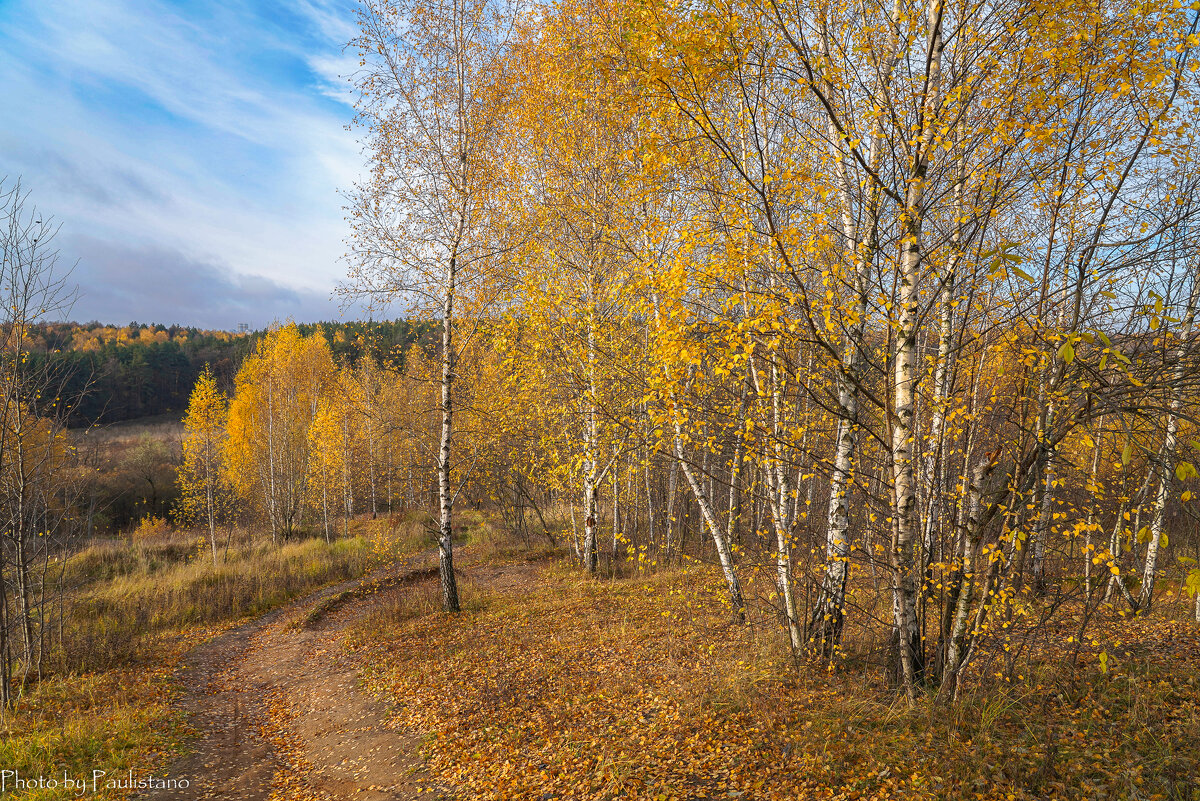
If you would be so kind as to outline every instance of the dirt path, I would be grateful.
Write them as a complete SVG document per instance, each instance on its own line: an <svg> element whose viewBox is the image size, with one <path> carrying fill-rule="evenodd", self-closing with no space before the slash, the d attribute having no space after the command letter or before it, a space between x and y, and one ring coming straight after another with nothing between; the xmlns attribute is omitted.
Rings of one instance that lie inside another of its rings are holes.
<svg viewBox="0 0 1200 801"><path fill-rule="evenodd" d="M268 799L274 789L283 798L329 798L367 801L431 799L445 797L425 773L416 736L384 726L385 706L359 691L357 670L343 653L339 643L348 627L405 585L430 579L432 560L424 554L402 565L382 571L361 582L356 580L329 587L198 646L187 656L181 678L186 689L182 703L199 735L191 752L171 767L165 777L188 781L188 788L150 791L143 799Z"/></svg>

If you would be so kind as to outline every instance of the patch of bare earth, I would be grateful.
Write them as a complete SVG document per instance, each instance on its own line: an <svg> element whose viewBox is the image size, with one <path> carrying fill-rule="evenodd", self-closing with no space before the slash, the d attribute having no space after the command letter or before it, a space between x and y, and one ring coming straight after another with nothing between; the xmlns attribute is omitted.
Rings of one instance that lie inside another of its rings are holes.
<svg viewBox="0 0 1200 801"><path fill-rule="evenodd" d="M145 799L359 799L366 801L433 799L448 795L428 778L419 754L419 739L411 733L387 727L385 706L359 690L359 671L339 644L347 628L405 585L431 577L428 554L364 579L329 587L196 647L187 657L181 677L186 689L181 702L197 735L192 751L171 767L166 777L187 781L188 787L150 791Z"/></svg>

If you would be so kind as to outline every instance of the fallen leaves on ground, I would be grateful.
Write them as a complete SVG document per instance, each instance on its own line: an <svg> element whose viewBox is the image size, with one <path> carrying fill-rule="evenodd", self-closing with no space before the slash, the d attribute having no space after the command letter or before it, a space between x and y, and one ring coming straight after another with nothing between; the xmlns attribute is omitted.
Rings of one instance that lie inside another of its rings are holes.
<svg viewBox="0 0 1200 801"><path fill-rule="evenodd" d="M369 686L394 706L394 725L426 734L426 753L434 776L453 785L460 799L691 799L1078 798L1200 798L1192 784L1200 740L1200 665L1181 660L1198 641L1189 623L1145 621L1141 626L1153 660L1128 658L1074 683L1048 681L976 689L956 708L946 709L926 700L910 711L871 671L796 669L772 626L732 627L715 595L714 577L694 571L610 582L582 580L558 568L536 574L526 565L527 579L483 598L479 609L456 616L425 614L359 632L347 645L366 667Z"/></svg>

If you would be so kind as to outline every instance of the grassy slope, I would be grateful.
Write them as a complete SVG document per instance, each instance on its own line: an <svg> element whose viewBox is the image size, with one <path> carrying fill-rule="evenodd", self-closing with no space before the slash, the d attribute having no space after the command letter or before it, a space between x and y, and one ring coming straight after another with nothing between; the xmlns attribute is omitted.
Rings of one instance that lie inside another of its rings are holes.
<svg viewBox="0 0 1200 801"><path fill-rule="evenodd" d="M171 707L173 669L186 649L238 623L330 583L356 577L397 553L415 551L426 544L420 526L407 526L395 540L379 520L373 527L358 521L350 539L327 543L314 539L273 548L267 543L244 543L231 549L226 559L214 569L202 540L175 533L135 543L117 541L95 544L72 557L67 566L68 585L77 589L64 623L67 648L62 671L30 688L17 710L0 721L0 767L28 776L90 776L92 770L105 770L112 776L131 768L141 775L164 763L186 736L186 727ZM66 799L70 792L42 790L10 796L25 799ZM124 797L116 792L98 794L98 798Z"/></svg>
<svg viewBox="0 0 1200 801"><path fill-rule="evenodd" d="M714 575L697 570L611 581L587 581L559 565L504 593L468 586L471 608L459 617L446 617L421 592L349 641L369 668L370 686L395 705L397 724L426 733L431 767L439 779L456 784L463 799L904 798L1200 798L1193 781L1200 759L1200 649L1194 624L1160 618L1131 623L1114 620L1099 624L1097 645L1087 644L1079 670L1072 677L1060 657L1036 661L1024 682L974 687L962 704L949 711L926 702L909 711L879 682L878 671L794 669L772 624L737 629L727 625ZM1099 673L1098 647L1111 647L1117 635L1125 639Z"/></svg>

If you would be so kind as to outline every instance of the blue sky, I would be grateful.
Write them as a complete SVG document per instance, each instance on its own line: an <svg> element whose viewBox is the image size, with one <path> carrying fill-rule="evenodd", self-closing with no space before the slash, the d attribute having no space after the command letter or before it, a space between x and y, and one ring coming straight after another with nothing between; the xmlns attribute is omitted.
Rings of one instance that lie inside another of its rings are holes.
<svg viewBox="0 0 1200 801"><path fill-rule="evenodd" d="M351 0L209 0L203 3L162 0L0 0L0 79L5 105L0 133L0 176L21 180L39 210L62 223L59 245L65 265L74 263L81 296L70 316L77 320L164 322L230 328L243 321L257 327L278 319L312 320L363 316L360 310L342 310L333 290L346 271L339 259L347 229L339 193L350 188L363 167L354 132L345 130L353 115L347 76L355 67L354 58L341 50L354 32Z"/></svg>

